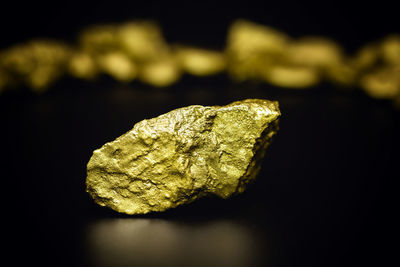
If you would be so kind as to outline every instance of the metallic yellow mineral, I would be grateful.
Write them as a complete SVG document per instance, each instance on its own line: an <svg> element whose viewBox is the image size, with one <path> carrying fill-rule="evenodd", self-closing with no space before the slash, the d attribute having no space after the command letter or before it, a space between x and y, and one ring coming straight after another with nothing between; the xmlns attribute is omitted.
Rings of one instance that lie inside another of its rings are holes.
<svg viewBox="0 0 400 267"><path fill-rule="evenodd" d="M341 62L343 55L340 46L333 41L332 40L319 37L305 37L300 39L289 44L285 53L285 59L292 64L296 65L312 67L323 69L335 66Z"/></svg>
<svg viewBox="0 0 400 267"><path fill-rule="evenodd" d="M177 62L174 58L170 57L163 57L158 60L154 61L141 65L141 69L139 70L138 77L142 82L149 84L156 87L165 87L169 86L178 81L181 76L182 72Z"/></svg>
<svg viewBox="0 0 400 267"><path fill-rule="evenodd" d="M72 54L68 64L68 70L71 75L78 78L85 79L91 79L95 77L98 73L99 72L98 67L96 64L94 57L89 54L90 53L78 52L74 52L76 53Z"/></svg>
<svg viewBox="0 0 400 267"><path fill-rule="evenodd" d="M163 211L208 195L216 195L223 198L227 198L234 194L243 192L247 184L254 180L260 169L260 164L273 135L277 133L280 114L277 102L258 99L250 99L223 106L206 106L194 105L174 110L155 118L139 122L127 133L95 150L87 166L87 177L86 181L87 191L98 204L126 214L144 214L155 211Z"/></svg>
<svg viewBox="0 0 400 267"><path fill-rule="evenodd" d="M137 72L137 68L133 61L129 57L123 53L119 52L111 52L102 55L97 58L98 63L101 70L114 78L119 81L124 82L129 82L135 79Z"/></svg>
<svg viewBox="0 0 400 267"><path fill-rule="evenodd" d="M290 38L284 34L272 28L244 20L238 20L233 23L229 30L227 38L226 52L228 64L227 69L230 74L235 80L242 81L250 79L260 79L260 72L264 72L268 68L278 62L280 62L287 49Z"/></svg>
<svg viewBox="0 0 400 267"><path fill-rule="evenodd" d="M367 74L361 77L360 81L360 85L368 95L374 98L381 99L389 99L398 97L400 94L400 64L399 66L389 67L386 66L375 71Z"/></svg>
<svg viewBox="0 0 400 267"><path fill-rule="evenodd" d="M368 44L364 46L354 55L354 56L351 60L353 65L359 70L363 71L370 68L376 64L379 59L380 53L379 47L375 44Z"/></svg>
<svg viewBox="0 0 400 267"><path fill-rule="evenodd" d="M42 92L54 82L63 74L65 65L70 55L69 47L61 43L48 40L34 40L25 44L12 47L4 52L0 57L0 63L7 72L8 73L17 80L23 81L27 85L37 92Z"/></svg>
<svg viewBox="0 0 400 267"><path fill-rule="evenodd" d="M144 62L156 60L163 56L168 55L168 46L163 37L160 27L155 22L149 21L137 21L124 24L119 27L118 32L119 41L123 49L128 55L134 59L139 62Z"/></svg>
<svg viewBox="0 0 400 267"><path fill-rule="evenodd" d="M79 46L86 52L92 54L100 54L112 51L119 50L121 46L119 42L118 35L118 27L115 25L97 25L99 26L94 26L84 30L81 34L79 38Z"/></svg>
<svg viewBox="0 0 400 267"><path fill-rule="evenodd" d="M295 66L279 65L275 65L268 68L261 74L263 79L271 84L281 87L294 88L303 88L310 87L315 85L319 82L320 78L318 72L314 68L305 66Z"/></svg>
<svg viewBox="0 0 400 267"><path fill-rule="evenodd" d="M191 47L183 47L181 46L176 48L176 54L179 62L183 70L188 73L192 75L199 76L206 76L216 74L221 72L225 70L226 64L226 60L224 54L216 51L197 48Z"/></svg>
<svg viewBox="0 0 400 267"><path fill-rule="evenodd" d="M385 62L392 65L400 65L400 34L396 34L398 35L391 35L389 36L383 41L382 46L382 56Z"/></svg>

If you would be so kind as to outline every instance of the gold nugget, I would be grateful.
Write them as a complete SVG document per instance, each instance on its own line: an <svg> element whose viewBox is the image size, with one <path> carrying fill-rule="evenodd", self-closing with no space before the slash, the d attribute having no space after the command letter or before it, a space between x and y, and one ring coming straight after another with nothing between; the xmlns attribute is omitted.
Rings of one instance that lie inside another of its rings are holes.
<svg viewBox="0 0 400 267"><path fill-rule="evenodd" d="M257 99L250 99L223 106L204 106L196 105L177 109L155 118L139 122L127 133L95 150L87 166L87 191L97 204L128 214L144 214L155 211L163 211L208 195L216 195L222 198L227 198L234 194L243 192L247 184L254 180L260 169L260 164L272 137L277 133L280 114L277 102Z"/></svg>
<svg viewBox="0 0 400 267"><path fill-rule="evenodd" d="M124 54L120 52L111 52L97 57L97 61L101 70L105 73L111 76L117 80L123 82L128 82L133 81L137 74L137 70L136 66L130 58Z"/></svg>
<svg viewBox="0 0 400 267"><path fill-rule="evenodd" d="M221 72L225 69L226 65L225 57L223 53L216 51L190 47L181 47L183 46L177 48L176 54L179 62L183 70L188 73L192 75L199 76L206 76L216 74Z"/></svg>
<svg viewBox="0 0 400 267"><path fill-rule="evenodd" d="M343 57L342 52L339 46L334 42L332 40L319 37L305 37L290 44L285 52L285 59L292 64L297 65L312 67L323 69L333 67L340 63Z"/></svg>
<svg viewBox="0 0 400 267"><path fill-rule="evenodd" d="M98 73L98 67L94 59L90 54L81 52L75 52L71 57L68 63L68 70L71 75L75 77L83 79L87 79L89 80L95 77Z"/></svg>
<svg viewBox="0 0 400 267"><path fill-rule="evenodd" d="M243 20L238 20L230 27L227 39L226 53L228 57L228 71L235 80L242 81L250 79L260 79L260 72L261 72L280 61L286 50L289 41L289 37L282 33L272 28L258 24Z"/></svg>
<svg viewBox="0 0 400 267"><path fill-rule="evenodd" d="M177 81L181 76L182 72L177 62L174 58L170 57L165 57L158 60L142 64L141 68L138 75L140 80L145 83L151 85L155 87L166 87L171 85Z"/></svg>
<svg viewBox="0 0 400 267"><path fill-rule="evenodd" d="M394 65L400 65L400 35L394 35L394 34L389 36L383 41L382 46L382 56L384 60L387 64Z"/></svg>
<svg viewBox="0 0 400 267"><path fill-rule="evenodd" d="M395 98L400 96L400 65L398 66L381 68L373 72L367 74L363 76L360 80L360 85L368 95L374 98L382 99L386 99Z"/></svg>
<svg viewBox="0 0 400 267"><path fill-rule="evenodd" d="M319 81L319 77L318 73L315 69L311 67L301 66L295 66L275 65L277 66L272 66L266 70L263 74L263 79L271 84L281 87L294 88L303 88L310 87L316 85Z"/></svg>
<svg viewBox="0 0 400 267"><path fill-rule="evenodd" d="M169 49L168 46L164 40L160 27L155 22L149 21L143 21L141 22L132 22L124 24L118 29L118 38L122 48L129 56L136 60L140 62L144 62L156 60L163 56L167 54Z"/></svg>
<svg viewBox="0 0 400 267"><path fill-rule="evenodd" d="M68 59L70 52L68 47L61 43L47 40L35 40L26 44L13 47L4 52L0 57L0 63L10 76L16 80L22 81L34 90L38 92L42 92L54 82L63 74L65 65Z"/></svg>

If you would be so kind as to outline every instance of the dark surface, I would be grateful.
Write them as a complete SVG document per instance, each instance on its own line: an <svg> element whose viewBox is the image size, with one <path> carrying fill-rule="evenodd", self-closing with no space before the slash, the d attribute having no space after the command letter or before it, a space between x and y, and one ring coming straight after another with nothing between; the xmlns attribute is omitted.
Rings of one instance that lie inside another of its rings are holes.
<svg viewBox="0 0 400 267"><path fill-rule="evenodd" d="M398 253L393 244L398 193L395 184L399 172L400 112L393 109L389 102L373 100L356 90L346 90L323 84L313 89L301 91L273 88L266 85L234 85L224 77L197 79L187 78L170 88L157 90L135 82L130 85L119 85L106 77L95 83L63 79L42 95L34 95L23 90L0 95L0 137L2 141L1 161L3 242L8 266L297 266L387 266ZM124 216L96 205L85 191L86 165L93 150L131 129L136 122L162 114L172 109L193 104L218 105L252 97L279 100L282 113L281 128L268 152L258 179L245 193L226 201L218 199L204 199L162 214L137 217ZM226 31L231 22L237 18L246 18L278 28L294 37L315 34L331 37L343 45L347 52L352 52L365 43L398 31L398 11L390 1L363 3L348 1L287 1L275 1L231 3L190 1L186 3L143 1L58 1L2 2L0 15L1 48L37 37L61 39L73 43L76 35L82 27L103 22L115 22L138 18L153 18L161 23L168 42L179 42L222 49L225 43Z"/></svg>
<svg viewBox="0 0 400 267"><path fill-rule="evenodd" d="M107 78L93 84L65 79L48 92L42 95L19 92L11 92L0 96L0 121L3 144L3 193L7 227L5 242L10 251L17 252L13 266L38 263L42 266L340 266L364 266L370 263L379 265L387 262L394 250L389 245L392 238L391 214L396 210L394 180L398 177L399 127L399 112L394 110L388 102L372 100L358 91L348 91L325 85L310 90L296 91L273 88L263 85L233 85L222 77L202 79L186 78L176 86L162 90L152 89L136 83L130 86L118 85ZM258 179L245 193L229 200L204 199L162 214L134 217L125 216L94 204L85 190L86 165L93 150L129 130L138 121L164 113L175 108L193 104L211 105L228 103L245 98L264 98L278 100L282 111L281 128L268 152Z"/></svg>

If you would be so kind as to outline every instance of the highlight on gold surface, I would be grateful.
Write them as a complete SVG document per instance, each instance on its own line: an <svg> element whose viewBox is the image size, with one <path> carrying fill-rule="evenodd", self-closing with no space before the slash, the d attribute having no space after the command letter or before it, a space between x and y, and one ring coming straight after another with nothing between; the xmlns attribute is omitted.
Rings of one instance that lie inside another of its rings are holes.
<svg viewBox="0 0 400 267"><path fill-rule="evenodd" d="M314 86L325 80L342 86L362 88L370 97L397 100L400 96L399 68L400 64L400 34L394 34L365 45L352 55L347 55L340 45L331 39L317 36L309 36L294 38L274 28L244 20L237 20L229 28L224 51L219 51L187 46L178 44L169 45L165 40L158 24L152 21L135 21L119 24L97 25L85 29L80 33L77 46L50 40L33 40L27 43L13 46L0 52L0 91L23 85L37 92L43 92L65 74L81 79L91 80L102 74L106 74L121 82L130 82L136 79L155 87L166 87L175 83L185 74L197 76L205 76L214 75L226 71L233 80L239 82L249 80L268 83L276 86L288 88L305 88Z"/></svg>

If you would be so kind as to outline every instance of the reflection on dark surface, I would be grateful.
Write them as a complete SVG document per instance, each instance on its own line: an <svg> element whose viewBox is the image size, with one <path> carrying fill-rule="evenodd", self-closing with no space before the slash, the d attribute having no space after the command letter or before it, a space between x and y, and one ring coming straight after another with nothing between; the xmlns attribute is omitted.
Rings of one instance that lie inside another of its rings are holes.
<svg viewBox="0 0 400 267"><path fill-rule="evenodd" d="M106 219L97 221L89 225L87 235L89 262L95 266L224 266L253 266L258 265L260 245L254 233L246 225L242 225L235 221L219 220L193 225L161 219L141 219Z"/></svg>

